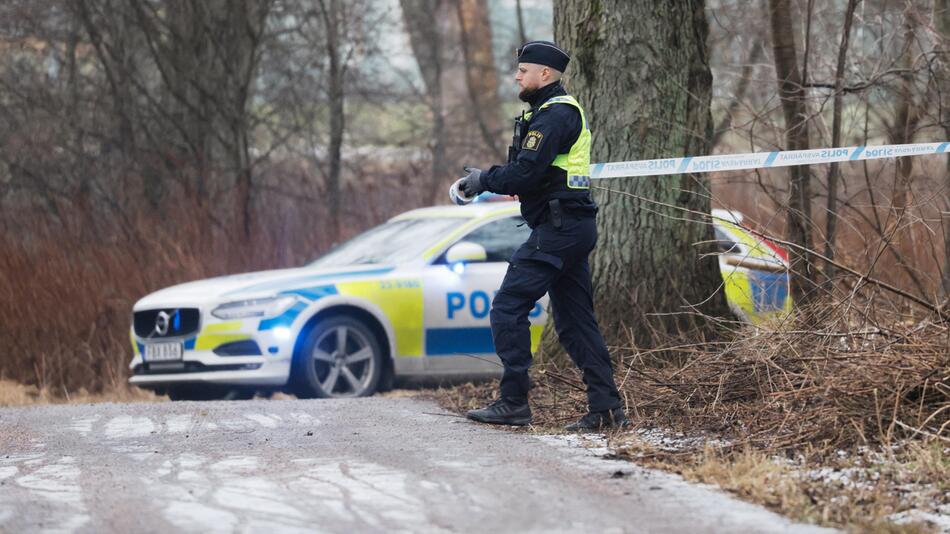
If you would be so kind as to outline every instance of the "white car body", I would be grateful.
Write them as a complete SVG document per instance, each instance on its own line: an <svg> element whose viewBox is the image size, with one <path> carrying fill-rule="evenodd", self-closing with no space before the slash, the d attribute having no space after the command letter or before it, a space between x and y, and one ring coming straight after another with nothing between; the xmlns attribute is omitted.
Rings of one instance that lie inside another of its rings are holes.
<svg viewBox="0 0 950 534"><path fill-rule="evenodd" d="M355 265L316 265L214 278L166 288L140 299L133 308L131 384L155 389L180 383L201 383L278 388L288 384L298 343L315 322L336 313L349 313L370 324L396 376L454 375L497 375L501 368L491 342L489 307L507 268L506 258L496 254L487 261L452 266L444 262L444 253L455 244L485 233L500 243L508 254L528 236L516 202L488 202L462 207L439 207L414 210L391 219L387 224L414 221L454 220L440 234L427 236L428 242L411 243L423 252L398 263ZM223 319L211 313L223 303L292 295L297 298L292 307L273 317ZM177 335L171 325L189 309L197 309L199 318L194 330ZM536 344L546 319L546 296L531 313L532 339ZM220 355L223 345L255 342L261 354ZM166 311L166 335L155 335L159 326L152 327L146 319L159 310ZM167 361L148 361L145 353L171 359ZM180 344L180 359L175 357Z"/></svg>

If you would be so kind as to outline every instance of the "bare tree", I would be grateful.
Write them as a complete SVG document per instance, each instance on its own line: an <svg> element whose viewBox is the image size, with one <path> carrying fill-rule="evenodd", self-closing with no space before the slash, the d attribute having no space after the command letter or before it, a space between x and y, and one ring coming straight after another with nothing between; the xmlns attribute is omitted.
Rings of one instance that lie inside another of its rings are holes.
<svg viewBox="0 0 950 534"><path fill-rule="evenodd" d="M461 30L460 35L465 64L466 79L474 118L484 143L496 160L502 160L504 155L500 145L500 134L502 130L500 123L500 104L498 96L498 79L493 55L491 25L490 27L488 0L458 0L457 7Z"/></svg>
<svg viewBox="0 0 950 534"><path fill-rule="evenodd" d="M326 177L326 191L331 223L331 233L335 241L340 236L341 177L341 155L345 125L344 104L344 78L346 66L342 50L340 29L343 23L341 11L341 0L320 0L320 7L326 39L326 48L328 63L328 99L330 122L328 157L329 162Z"/></svg>
<svg viewBox="0 0 950 534"><path fill-rule="evenodd" d="M444 113L442 77L443 73L443 40L436 17L442 4L441 0L401 0L403 19L410 39L410 43L417 64L420 70L427 95L426 101L432 118L431 136L429 146L432 155L431 160L430 192L433 201L439 192L437 186L443 180L446 173L446 129Z"/></svg>
<svg viewBox="0 0 950 534"><path fill-rule="evenodd" d="M752 81L752 73L757 62L760 61L763 55L763 47L761 42L753 42L747 58L742 67L740 75L735 87L731 94L733 95L725 112L716 126L710 144L712 148L716 147L720 142L725 134L730 131L734 115L738 113L739 109Z"/></svg>
<svg viewBox="0 0 950 534"><path fill-rule="evenodd" d="M888 141L893 144L900 144L912 142L920 116L915 102L916 94L914 83L916 75L913 68L914 58L914 47L916 43L916 20L907 9L904 14L903 43L899 59L900 79L893 121L888 128ZM897 159L897 173L891 197L891 204L900 220L903 216L903 212L909 203L910 183L915 158L906 157Z"/></svg>
<svg viewBox="0 0 950 534"><path fill-rule="evenodd" d="M769 0L770 20L778 88L785 122L785 141L787 150L804 150L809 148L808 118L802 74L799 66L793 21L789 0ZM812 227L810 170L808 166L800 165L788 167L790 181L787 211L787 230L790 241L803 248L805 252L792 251L795 256L792 269L797 273L792 279L792 293L797 302L804 304L810 300L816 277L812 256L808 251L812 250Z"/></svg>
<svg viewBox="0 0 950 534"><path fill-rule="evenodd" d="M111 0L75 0L73 4L93 45L112 92L120 128L115 138L119 152L128 155L136 154L136 129L141 130L152 146L169 147L163 154L166 164L180 169L189 176L196 196L202 204L209 194L229 196L237 225L246 237L250 234L252 163L249 153L249 110L251 91L259 62L262 36L272 0L248 0L238 4L216 0L198 3L171 1L162 4ZM160 83L153 83L153 73L136 63L133 55L135 40L140 40L144 56L153 67ZM146 189L162 190L157 175L150 179ZM225 162L223 173L211 166L214 161ZM208 177L216 179L214 184L207 184Z"/></svg>
<svg viewBox="0 0 950 534"><path fill-rule="evenodd" d="M937 41L938 61L936 71L940 110L939 123L946 137L950 139L950 0L936 0L934 6L935 25L937 32ZM944 263L941 280L943 293L946 302L950 302L950 159L948 157L944 184L945 192L943 196L944 205L942 213L943 217L944 251L943 257Z"/></svg>
<svg viewBox="0 0 950 534"><path fill-rule="evenodd" d="M527 35L525 29L524 22L524 18L522 4L521 0L516 0L516 5L515 5L518 33L519 42L523 44L528 41Z"/></svg>
<svg viewBox="0 0 950 534"><path fill-rule="evenodd" d="M841 41L838 52L835 75L832 134L831 147L838 147L841 143L841 131L844 79L844 72L855 10L860 0L849 0L845 13ZM835 257L835 249L834 244L838 214L838 183L840 176L840 164L835 162L830 165L827 184L828 190L827 194L825 244L824 255L832 261ZM829 263L825 267L827 276L833 277L833 266Z"/></svg>

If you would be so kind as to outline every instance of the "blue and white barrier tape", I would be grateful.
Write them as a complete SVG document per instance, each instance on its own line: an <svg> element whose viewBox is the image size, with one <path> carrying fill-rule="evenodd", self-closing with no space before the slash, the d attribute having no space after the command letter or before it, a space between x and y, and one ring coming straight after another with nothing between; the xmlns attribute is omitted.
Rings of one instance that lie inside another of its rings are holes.
<svg viewBox="0 0 950 534"><path fill-rule="evenodd" d="M643 176L649 176L741 170L850 161L854 161L947 153L950 142L928 143L828 148L791 151L780 151L740 154L672 158L591 164L591 178L596 179Z"/></svg>

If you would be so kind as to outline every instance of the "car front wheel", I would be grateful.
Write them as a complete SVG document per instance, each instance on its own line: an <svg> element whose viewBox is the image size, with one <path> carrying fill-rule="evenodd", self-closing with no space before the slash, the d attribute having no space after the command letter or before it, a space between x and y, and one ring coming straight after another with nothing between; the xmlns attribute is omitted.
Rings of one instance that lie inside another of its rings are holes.
<svg viewBox="0 0 950 534"><path fill-rule="evenodd" d="M301 397L332 398L360 397L372 395L377 390L383 370L382 354L377 339L369 329L357 319L346 316L337 316L321 321L309 333L300 353L294 359L294 374L297 395Z"/></svg>

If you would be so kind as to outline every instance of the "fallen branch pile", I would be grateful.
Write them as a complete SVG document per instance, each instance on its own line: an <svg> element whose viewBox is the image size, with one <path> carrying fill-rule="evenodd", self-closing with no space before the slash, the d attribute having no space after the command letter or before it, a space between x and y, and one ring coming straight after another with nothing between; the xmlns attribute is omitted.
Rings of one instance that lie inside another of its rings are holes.
<svg viewBox="0 0 950 534"><path fill-rule="evenodd" d="M950 441L950 329L946 324L894 322L890 327L812 331L747 327L733 333L728 341L700 344L671 344L647 352L632 347L613 349L619 360L616 374L628 413L649 426L658 425L689 432L708 431L727 436L733 445L780 450L810 445L822 449L867 444L884 444L908 437L923 437ZM582 413L586 405L579 374L572 366L549 363L534 370L537 386L533 392L537 423L557 425ZM658 365L652 355L658 351L677 364ZM821 323L842 325L844 321L825 321Z"/></svg>

